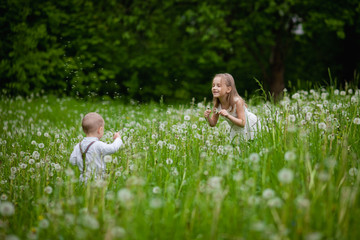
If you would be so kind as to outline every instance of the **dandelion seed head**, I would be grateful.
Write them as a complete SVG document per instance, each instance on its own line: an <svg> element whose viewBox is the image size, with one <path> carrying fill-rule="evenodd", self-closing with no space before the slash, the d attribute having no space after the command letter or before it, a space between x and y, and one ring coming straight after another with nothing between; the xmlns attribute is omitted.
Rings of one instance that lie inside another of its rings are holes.
<svg viewBox="0 0 360 240"><path fill-rule="evenodd" d="M292 182L293 180L293 176L294 178L293 172L292 170L287 168L285 168L281 169L278 173L278 180L282 183L287 184Z"/></svg>
<svg viewBox="0 0 360 240"><path fill-rule="evenodd" d="M44 192L47 194L51 194L53 191L52 187L51 186L47 186L44 188Z"/></svg>
<svg viewBox="0 0 360 240"><path fill-rule="evenodd" d="M284 157L286 161L294 161L296 158L296 153L293 151L288 151L286 152Z"/></svg>
<svg viewBox="0 0 360 240"><path fill-rule="evenodd" d="M13 203L6 201L2 201L4 202L0 202L0 213L1 215L6 217L8 216L12 216L15 212L15 208L13 204Z"/></svg>
<svg viewBox="0 0 360 240"><path fill-rule="evenodd" d="M275 193L274 190L273 190L269 188L268 188L264 190L262 194L262 197L265 199L270 199L274 197L275 197Z"/></svg>

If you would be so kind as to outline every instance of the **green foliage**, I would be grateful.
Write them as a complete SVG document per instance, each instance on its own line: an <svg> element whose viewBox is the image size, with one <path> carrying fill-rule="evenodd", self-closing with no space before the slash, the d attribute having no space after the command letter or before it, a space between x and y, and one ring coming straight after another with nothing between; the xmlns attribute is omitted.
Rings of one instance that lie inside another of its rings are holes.
<svg viewBox="0 0 360 240"><path fill-rule="evenodd" d="M63 94L85 98L106 95L112 97L124 96L146 101L159 99L161 95L167 100L184 100L194 96L199 99L210 96L209 84L214 74L221 72L229 72L234 76L240 94L257 89L254 77L261 80L267 88L270 88L274 54L282 53L286 82L309 81L315 82L327 79L327 71L329 67L342 82L351 80L355 69L359 69L360 57L352 54L350 58L345 58L350 53L359 50L360 31L359 2L351 0L343 1L300 1L296 0L270 1L196 1L172 0L164 2L154 1L113 1L77 0L49 1L5 0L0 3L0 33L2 37L0 43L0 88L13 95L46 91L50 93ZM293 30L301 25L304 30L304 35L294 35Z"/></svg>

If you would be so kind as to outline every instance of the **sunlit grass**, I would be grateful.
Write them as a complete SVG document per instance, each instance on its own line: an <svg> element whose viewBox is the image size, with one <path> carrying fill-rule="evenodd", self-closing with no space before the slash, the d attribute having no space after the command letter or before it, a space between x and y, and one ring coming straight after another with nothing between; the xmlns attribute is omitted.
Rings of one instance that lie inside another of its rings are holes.
<svg viewBox="0 0 360 240"><path fill-rule="evenodd" d="M330 88L299 92L286 96L277 106L270 103L249 104L250 110L260 117L263 129L253 141L231 143L227 133L228 129L226 122L221 120L216 128L209 127L202 116L206 107L203 102L174 106L163 104L150 104L120 103L116 101L88 102L66 98L58 99L54 97L8 98L2 96L0 108L1 145L0 216L0 237L11 239L277 239L356 239L360 238L359 223L360 206L359 195L360 124L359 113L360 91L356 89L336 90ZM111 143L113 133L120 130L125 145L119 152L115 153L107 164L107 173L104 179L90 182L86 185L78 182L79 169L69 164L69 157L74 147L84 136L80 124L83 115L91 111L99 112L105 119L105 134L102 140Z"/></svg>

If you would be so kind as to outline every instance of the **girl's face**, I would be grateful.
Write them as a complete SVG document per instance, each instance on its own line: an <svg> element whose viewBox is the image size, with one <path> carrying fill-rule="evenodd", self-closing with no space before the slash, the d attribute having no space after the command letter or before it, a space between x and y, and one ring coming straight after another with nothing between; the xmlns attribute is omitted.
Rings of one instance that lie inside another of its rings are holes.
<svg viewBox="0 0 360 240"><path fill-rule="evenodd" d="M212 87L212 91L213 97L219 98L224 96L231 92L231 88L230 86L226 86L225 81L222 80L221 77L215 77L213 81Z"/></svg>

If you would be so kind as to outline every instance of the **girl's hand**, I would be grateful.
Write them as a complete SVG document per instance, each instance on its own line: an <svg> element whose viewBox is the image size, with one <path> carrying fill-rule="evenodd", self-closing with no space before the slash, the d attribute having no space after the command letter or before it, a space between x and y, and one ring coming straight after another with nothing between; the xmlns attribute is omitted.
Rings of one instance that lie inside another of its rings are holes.
<svg viewBox="0 0 360 240"><path fill-rule="evenodd" d="M229 114L227 110L223 109L217 113L219 113L219 114L225 117L228 117Z"/></svg>
<svg viewBox="0 0 360 240"><path fill-rule="evenodd" d="M209 110L208 108L204 113L204 117L207 118L209 118L209 116L211 112L210 108Z"/></svg>

